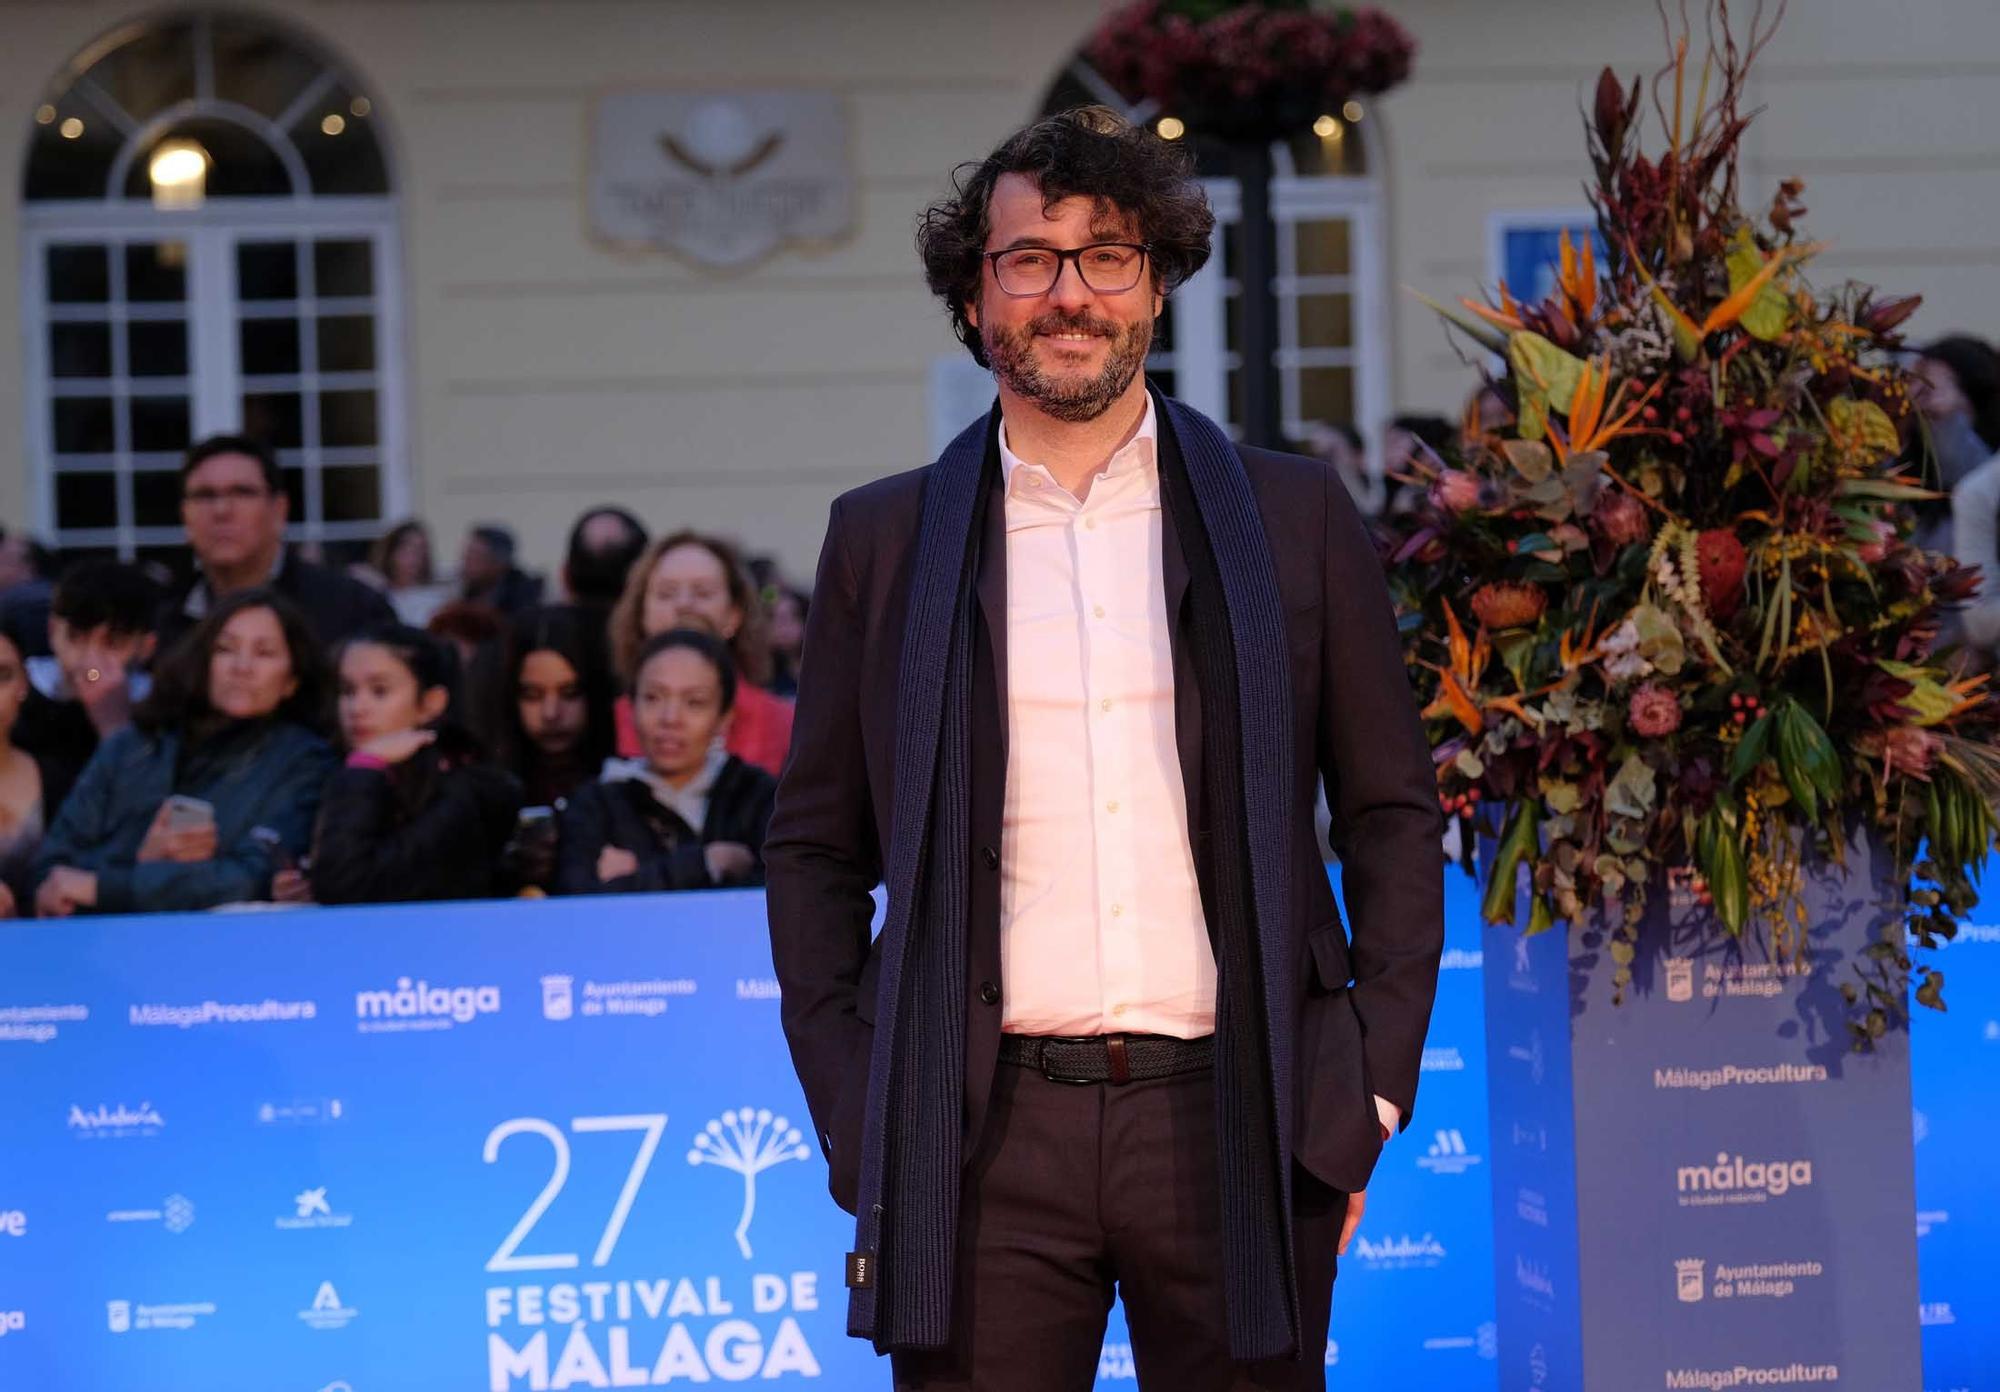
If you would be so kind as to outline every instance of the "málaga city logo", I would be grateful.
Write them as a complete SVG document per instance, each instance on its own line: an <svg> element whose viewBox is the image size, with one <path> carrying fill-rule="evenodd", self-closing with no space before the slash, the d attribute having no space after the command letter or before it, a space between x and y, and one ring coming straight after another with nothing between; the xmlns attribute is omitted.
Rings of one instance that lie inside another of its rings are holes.
<svg viewBox="0 0 2000 1392"><path fill-rule="evenodd" d="M481 1015L494 1014L501 1010L500 988L495 985L465 986L442 986L406 976L398 977L393 990L363 990L354 995L358 1032L394 1032L442 1030L469 1023Z"/></svg>

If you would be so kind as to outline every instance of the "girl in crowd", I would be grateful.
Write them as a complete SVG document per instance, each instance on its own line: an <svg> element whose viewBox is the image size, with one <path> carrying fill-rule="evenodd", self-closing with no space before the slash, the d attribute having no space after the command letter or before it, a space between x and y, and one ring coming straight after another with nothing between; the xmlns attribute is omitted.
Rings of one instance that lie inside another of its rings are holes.
<svg viewBox="0 0 2000 1392"><path fill-rule="evenodd" d="M45 784L37 759L13 744L12 735L30 689L25 659L13 637L0 629L0 918L15 917L27 905L30 869L43 832Z"/></svg>
<svg viewBox="0 0 2000 1392"><path fill-rule="evenodd" d="M484 898L502 891L499 855L511 836L522 799L514 778L484 761L477 745L449 718L458 669L455 653L445 641L401 624L366 630L343 645L338 665L338 719L347 762L325 787L309 881L315 898L324 904Z"/></svg>
<svg viewBox="0 0 2000 1392"><path fill-rule="evenodd" d="M729 651L720 639L704 631L680 629L651 638L637 656L633 706L642 757L608 761L601 781L578 789L563 816L556 882L562 893L635 892L762 883L762 846L776 788L774 778L726 751L725 736L739 688Z"/></svg>
<svg viewBox="0 0 2000 1392"><path fill-rule="evenodd" d="M133 712L133 723L101 743L51 826L37 860L37 913L49 917L77 913L200 909L267 897L276 860L296 857L308 843L332 753L317 731L325 678L315 639L299 611L277 593L260 587L226 596L157 664L152 692Z"/></svg>
<svg viewBox="0 0 2000 1392"><path fill-rule="evenodd" d="M613 689L600 622L587 610L556 606L528 610L514 618L499 645L472 670L478 675L488 662L499 668L496 677L475 681L475 689L491 697L475 729L500 763L520 781L528 805L553 807L566 799L577 786L594 780L613 747Z"/></svg>
<svg viewBox="0 0 2000 1392"><path fill-rule="evenodd" d="M636 683L638 654L650 638L676 628L707 630L726 643L740 681L727 747L730 754L775 776L779 773L790 744L793 704L764 690L771 676L771 655L763 610L738 553L729 542L684 530L654 541L641 555L630 573L625 591L610 617L610 636L617 672L629 687ZM629 757L640 753L629 700L621 700L618 707L619 754Z"/></svg>

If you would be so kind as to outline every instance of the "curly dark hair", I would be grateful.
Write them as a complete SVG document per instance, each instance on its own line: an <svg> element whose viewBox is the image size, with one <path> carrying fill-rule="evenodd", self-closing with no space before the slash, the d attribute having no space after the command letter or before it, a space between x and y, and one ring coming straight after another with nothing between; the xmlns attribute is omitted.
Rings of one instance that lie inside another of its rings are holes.
<svg viewBox="0 0 2000 1392"><path fill-rule="evenodd" d="M961 164L953 173L953 193L924 210L915 239L929 287L947 307L955 335L982 366L990 366L979 333L965 312L980 290L993 187L1004 174L1023 174L1035 179L1047 208L1075 196L1093 199L1099 212L1113 210L1130 216L1147 247L1156 291L1167 295L1194 275L1208 259L1215 217L1195 177L1193 152L1183 143L1169 142L1104 106L1086 106L1050 116L1016 133L983 160Z"/></svg>

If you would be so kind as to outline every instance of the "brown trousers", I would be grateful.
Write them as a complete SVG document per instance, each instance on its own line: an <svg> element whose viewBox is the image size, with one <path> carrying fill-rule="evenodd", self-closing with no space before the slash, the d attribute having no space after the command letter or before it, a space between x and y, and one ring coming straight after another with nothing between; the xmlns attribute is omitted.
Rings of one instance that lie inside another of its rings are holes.
<svg viewBox="0 0 2000 1392"><path fill-rule="evenodd" d="M1000 1064L979 1150L967 1167L958 1234L952 1344L941 1351L892 1355L895 1387L913 1392L1086 1392L1093 1386L1114 1291L1124 1301L1140 1392L1286 1392L1325 1388L1323 1359L1336 1269L1335 1250L1348 1199L1294 1165L1294 1235L1305 1355L1301 1361L1234 1362L1229 1355L1225 1320L1212 1074L1206 1070L1122 1085L1057 1083L1028 1068Z"/></svg>

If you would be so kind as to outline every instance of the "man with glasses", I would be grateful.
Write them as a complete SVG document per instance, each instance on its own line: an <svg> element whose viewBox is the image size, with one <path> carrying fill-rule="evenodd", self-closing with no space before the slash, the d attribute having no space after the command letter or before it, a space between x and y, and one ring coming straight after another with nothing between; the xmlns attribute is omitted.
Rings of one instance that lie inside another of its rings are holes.
<svg viewBox="0 0 2000 1392"><path fill-rule="evenodd" d="M1164 299L1206 261L1214 222L1185 150L1096 107L1043 120L963 171L918 232L928 280L966 348L995 375L999 400L929 467L871 483L835 501L809 616L793 743L766 845L769 913L784 1025L838 1201L859 1218L847 1269L850 1330L891 1353L898 1387L1079 1391L1091 1387L1113 1292L1124 1298L1140 1385L1146 1389L1321 1388L1335 1261L1361 1217L1369 1175L1392 1128L1409 1124L1442 947L1442 814L1382 572L1346 488L1322 461L1234 445L1220 426L1149 389L1142 370ZM1313 806L1323 777L1344 872L1345 932L1315 842ZM887 884L884 926L871 942L872 888Z"/></svg>
<svg viewBox="0 0 2000 1392"><path fill-rule="evenodd" d="M290 507L276 458L266 445L244 435L215 435L192 445L181 468L181 519L200 570L161 607L159 639L162 650L201 619L216 600L240 590L268 584L299 606L322 643L330 648L364 627L395 621L390 603L372 588L337 572L290 555L283 540Z"/></svg>

